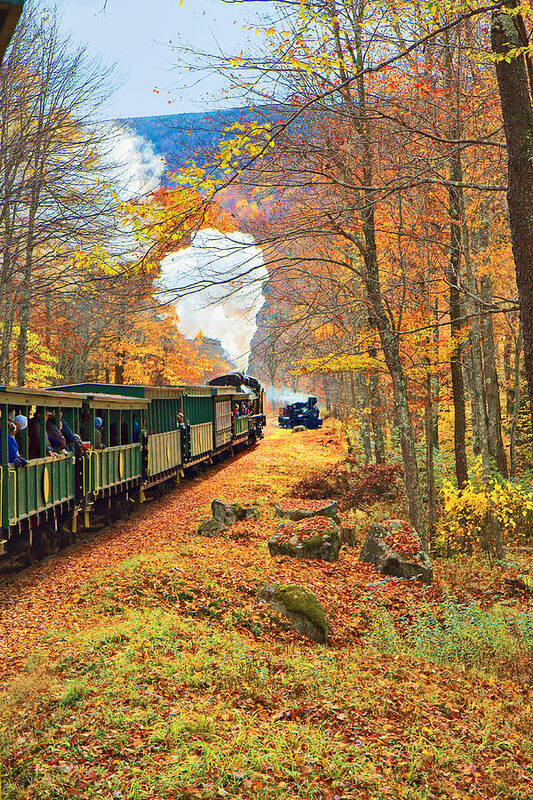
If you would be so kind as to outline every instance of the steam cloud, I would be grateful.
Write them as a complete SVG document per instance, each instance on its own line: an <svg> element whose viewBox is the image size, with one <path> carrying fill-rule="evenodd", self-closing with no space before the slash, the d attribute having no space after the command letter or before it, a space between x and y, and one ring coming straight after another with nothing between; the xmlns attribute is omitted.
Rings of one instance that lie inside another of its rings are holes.
<svg viewBox="0 0 533 800"><path fill-rule="evenodd" d="M190 247L166 257L162 262L161 286L166 297L175 299L181 332L191 339L200 333L220 340L223 346L240 369L246 369L251 341L256 329L256 316L263 303L262 284L268 277L261 250L256 247L252 236L242 233L223 234L213 229L205 229L196 235ZM241 277L245 271L249 275L245 278Z"/></svg>
<svg viewBox="0 0 533 800"><path fill-rule="evenodd" d="M257 248L251 236L238 232L225 235L213 229L205 229L196 235L190 247L169 255L162 260L160 285L163 300L176 303L180 331L190 339L200 334L220 340L224 348L240 369L246 369L251 341L256 329L256 316L263 303L262 284L268 277L261 250ZM166 167L164 159L157 155L150 142L135 133L124 123L104 123L108 129L109 152L103 156L109 165L115 190L120 199L125 201L151 193L160 187ZM123 242L133 248L135 243L124 233ZM248 277L241 278L244 272Z"/></svg>
<svg viewBox="0 0 533 800"><path fill-rule="evenodd" d="M297 393L288 388L277 389L271 386L266 388L266 394L267 400L276 404L281 405L291 404L297 402L307 402L309 394Z"/></svg>

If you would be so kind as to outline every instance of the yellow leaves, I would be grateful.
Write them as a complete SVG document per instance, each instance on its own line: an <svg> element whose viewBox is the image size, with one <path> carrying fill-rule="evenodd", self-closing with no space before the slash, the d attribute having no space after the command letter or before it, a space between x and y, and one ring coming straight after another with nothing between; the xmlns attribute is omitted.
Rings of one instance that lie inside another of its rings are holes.
<svg viewBox="0 0 533 800"><path fill-rule="evenodd" d="M383 372L385 369L384 365L376 358L372 358L366 355L337 355L332 353L325 356L302 359L294 363L295 369L291 371L299 373L321 373L344 372Z"/></svg>
<svg viewBox="0 0 533 800"><path fill-rule="evenodd" d="M450 549L477 549L479 542L490 522L492 515L501 526L504 536L508 537L515 532L521 521L533 515L533 493L518 484L500 479L482 480L481 465L478 458L470 481L461 491L449 481L444 481L442 489L443 509L439 526L439 533Z"/></svg>

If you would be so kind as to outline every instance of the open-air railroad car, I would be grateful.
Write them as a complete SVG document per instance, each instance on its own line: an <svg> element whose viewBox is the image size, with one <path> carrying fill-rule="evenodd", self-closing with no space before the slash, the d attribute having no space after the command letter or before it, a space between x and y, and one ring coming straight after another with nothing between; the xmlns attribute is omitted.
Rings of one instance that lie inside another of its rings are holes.
<svg viewBox="0 0 533 800"><path fill-rule="evenodd" d="M0 554L10 567L37 559L71 542L74 534L81 528L89 529L96 518L112 521L126 514L150 496L155 497L172 487L195 465L234 455L236 448L256 443L262 436L266 421L264 393L258 381L233 372L202 386L155 386L84 383L39 390L0 386L0 497L1 515ZM28 427L17 434L20 455L27 463L20 466L10 463L8 443L9 421L21 414L40 434L40 457L29 457ZM76 438L67 451L50 455L46 453L47 417L51 413L56 421L67 423Z"/></svg>

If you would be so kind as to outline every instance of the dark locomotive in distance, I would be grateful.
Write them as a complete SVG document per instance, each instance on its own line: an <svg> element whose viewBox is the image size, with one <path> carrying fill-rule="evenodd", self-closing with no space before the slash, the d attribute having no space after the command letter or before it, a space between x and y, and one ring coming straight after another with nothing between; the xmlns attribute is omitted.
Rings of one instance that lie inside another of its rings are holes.
<svg viewBox="0 0 533 800"><path fill-rule="evenodd" d="M305 402L296 402L285 406L280 409L278 415L278 423L280 427L292 429L297 426L303 426L309 429L317 429L322 427L323 421L319 415L319 410L317 406L318 399L312 396Z"/></svg>
<svg viewBox="0 0 533 800"><path fill-rule="evenodd" d="M254 444L262 437L266 422L264 391L257 380L241 373L232 373L199 386L153 386L86 383L36 390L17 387L0 387L1 521L0 553L8 563L24 564L44 556L71 542L77 530L91 527L95 518L109 522L130 512L149 496L157 496L176 484L192 468L199 464L233 456L236 449Z"/></svg>

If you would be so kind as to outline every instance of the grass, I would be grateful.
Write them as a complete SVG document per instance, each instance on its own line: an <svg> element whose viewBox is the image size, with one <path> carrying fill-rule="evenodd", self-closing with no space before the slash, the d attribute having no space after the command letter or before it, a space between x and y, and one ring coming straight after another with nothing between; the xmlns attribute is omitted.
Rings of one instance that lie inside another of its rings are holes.
<svg viewBox="0 0 533 800"><path fill-rule="evenodd" d="M485 689L473 691L453 674L434 669L413 673L413 664L351 649L336 652L322 647L294 647L289 651L205 620L185 619L175 611L143 607L68 637L60 658L47 664L46 676L37 664L19 679L18 701L9 708L11 730L4 729L1 743L3 759L2 800L123 797L141 800L232 797L261 798L405 797L409 800L453 796L442 790L442 770L459 798L465 786L464 765L478 764L480 788L489 777L491 786L508 784L520 786L524 766L533 756L522 697L496 693L489 706Z"/></svg>
<svg viewBox="0 0 533 800"><path fill-rule="evenodd" d="M448 596L436 606L420 608L418 615L400 629L388 612L382 608L375 611L372 618L371 642L379 651L399 655L404 654L440 664L460 664L503 677L515 676L531 680L533 673L533 611L512 608L499 604L485 610L477 603L459 604Z"/></svg>

